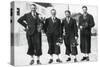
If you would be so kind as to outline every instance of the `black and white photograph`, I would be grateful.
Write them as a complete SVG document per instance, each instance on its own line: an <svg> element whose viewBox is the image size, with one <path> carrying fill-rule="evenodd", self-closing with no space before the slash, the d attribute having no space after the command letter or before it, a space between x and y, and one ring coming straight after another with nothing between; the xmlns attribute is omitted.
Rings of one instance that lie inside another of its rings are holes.
<svg viewBox="0 0 100 67"><path fill-rule="evenodd" d="M89 62L94 62L98 60L98 38L98 7L93 5L72 4L65 3L67 4L59 3L53 3L41 2L23 1L14 1L12 2L11 3L10 13L11 35L11 65L17 66L34 65L54 64L67 63Z"/></svg>

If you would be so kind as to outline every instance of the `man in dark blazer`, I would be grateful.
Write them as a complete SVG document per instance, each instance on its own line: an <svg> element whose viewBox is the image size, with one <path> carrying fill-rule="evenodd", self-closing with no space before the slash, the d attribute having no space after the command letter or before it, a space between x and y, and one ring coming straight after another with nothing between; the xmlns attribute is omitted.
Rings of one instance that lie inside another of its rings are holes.
<svg viewBox="0 0 100 67"><path fill-rule="evenodd" d="M76 51L72 52L72 46L78 46L76 44L72 44L76 42L74 41L77 40L78 36L78 29L76 24L76 20L72 18L71 17L71 12L68 10L65 11L65 16L66 16L62 21L61 28L62 26L62 34L64 39L64 43L66 48L66 54L68 57L69 58L65 61L71 61L70 55L73 53L74 53L74 56L78 55L77 54L77 50L74 50ZM74 62L75 61L76 63L77 60L75 56ZM76 49L76 47L74 48Z"/></svg>
<svg viewBox="0 0 100 67"><path fill-rule="evenodd" d="M37 8L35 4L31 4L31 12L25 14L21 17L18 19L18 22L25 28L27 41L28 41L28 50L27 54L31 56L32 57L31 64L30 62L31 66L34 62L34 55L36 55L38 59L37 62L37 64L41 64L40 63L39 57L42 55L41 44L41 34L42 22L40 18L38 13L36 12L36 8Z"/></svg>
<svg viewBox="0 0 100 67"><path fill-rule="evenodd" d="M60 49L58 45L56 45L57 42L60 37L61 33L60 29L61 31L61 23L60 18L59 20L56 16L56 11L57 10L53 9L52 8L51 13L52 16L46 19L44 26L44 30L47 36L47 38L49 46L48 54L52 55L51 56L51 58L49 62L50 63L54 62L53 61L53 54L54 54L58 55L58 59L55 61L60 62L62 61L59 59Z"/></svg>
<svg viewBox="0 0 100 67"><path fill-rule="evenodd" d="M80 35L80 48L82 53L86 55L82 58L81 62L82 61L86 60L89 61L89 53L91 53L91 28L95 25L94 22L93 16L87 13L87 7L85 6L82 7L83 11L83 15L80 16L79 19Z"/></svg>

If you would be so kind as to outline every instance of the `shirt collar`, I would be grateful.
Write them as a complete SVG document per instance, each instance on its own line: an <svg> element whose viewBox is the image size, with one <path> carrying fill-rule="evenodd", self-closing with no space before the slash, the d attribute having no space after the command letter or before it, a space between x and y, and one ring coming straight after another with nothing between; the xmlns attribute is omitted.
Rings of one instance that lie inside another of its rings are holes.
<svg viewBox="0 0 100 67"><path fill-rule="evenodd" d="M72 17L67 18L69 17L66 17L66 20L70 20L71 18Z"/></svg>
<svg viewBox="0 0 100 67"><path fill-rule="evenodd" d="M83 13L83 16L87 16L88 13Z"/></svg>
<svg viewBox="0 0 100 67"><path fill-rule="evenodd" d="M56 19L56 17L52 16L51 17L52 19Z"/></svg>
<svg viewBox="0 0 100 67"><path fill-rule="evenodd" d="M36 11L35 13L31 12L32 16L34 16L35 15L36 17Z"/></svg>

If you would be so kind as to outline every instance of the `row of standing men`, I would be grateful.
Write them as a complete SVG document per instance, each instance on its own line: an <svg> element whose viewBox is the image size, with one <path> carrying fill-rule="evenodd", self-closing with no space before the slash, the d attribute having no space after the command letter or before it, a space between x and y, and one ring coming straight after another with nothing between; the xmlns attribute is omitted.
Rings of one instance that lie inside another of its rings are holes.
<svg viewBox="0 0 100 67"><path fill-rule="evenodd" d="M49 62L50 63L54 62L53 61L53 54L56 54L58 57L56 61L58 62L62 62L59 57L60 51L60 46L62 43L64 39L65 48L66 46L65 54L68 55L68 59L65 61L71 61L70 55L71 55L75 56L74 61L74 62L78 62L77 61L76 55L78 54L77 49L77 45L78 45L77 41L78 37L78 27L79 25L80 33L80 47L81 51L84 55L81 61L87 60L88 62L89 60L89 55L91 52L91 29L94 25L94 20L92 15L88 14L87 9L87 7L85 6L82 7L83 11L83 16L82 14L79 18L79 23L77 27L76 20L71 17L71 12L68 10L65 11L65 17L62 21L62 23L60 19L56 17L56 11L55 9L51 9L51 17L48 18L44 20L39 17L39 13L36 10L37 6L34 4L32 4L31 7L31 12L25 14L21 17L18 20L18 21L21 25L25 27L27 42L28 40L28 49L27 54L31 56L32 58L31 63L30 61L30 65L34 64L34 55L36 55L38 60L37 59L37 64L41 64L40 59L41 54L42 56L42 52L41 45L42 47L41 34L41 30L43 30L47 37L47 39L49 47L48 54L52 55L51 56L51 58Z"/></svg>

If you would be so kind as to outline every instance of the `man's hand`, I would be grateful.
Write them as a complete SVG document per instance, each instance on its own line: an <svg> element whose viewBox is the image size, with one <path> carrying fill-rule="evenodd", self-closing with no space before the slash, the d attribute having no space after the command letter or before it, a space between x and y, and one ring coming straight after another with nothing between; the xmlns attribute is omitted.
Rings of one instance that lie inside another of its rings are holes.
<svg viewBox="0 0 100 67"><path fill-rule="evenodd" d="M84 27L80 26L80 30L81 29Z"/></svg>
<svg viewBox="0 0 100 67"><path fill-rule="evenodd" d="M42 28L42 24L40 23L37 27L38 32L41 32Z"/></svg>
<svg viewBox="0 0 100 67"><path fill-rule="evenodd" d="M27 27L23 30L26 31L28 30L28 26L25 26Z"/></svg>
<svg viewBox="0 0 100 67"><path fill-rule="evenodd" d="M75 40L79 39L77 38L79 37L75 36Z"/></svg>
<svg viewBox="0 0 100 67"><path fill-rule="evenodd" d="M66 34L65 31L65 27L63 30L63 36L67 35Z"/></svg>
<svg viewBox="0 0 100 67"><path fill-rule="evenodd" d="M64 31L63 36L65 36L66 35Z"/></svg>
<svg viewBox="0 0 100 67"><path fill-rule="evenodd" d="M56 43L56 45L60 46L60 43Z"/></svg>

